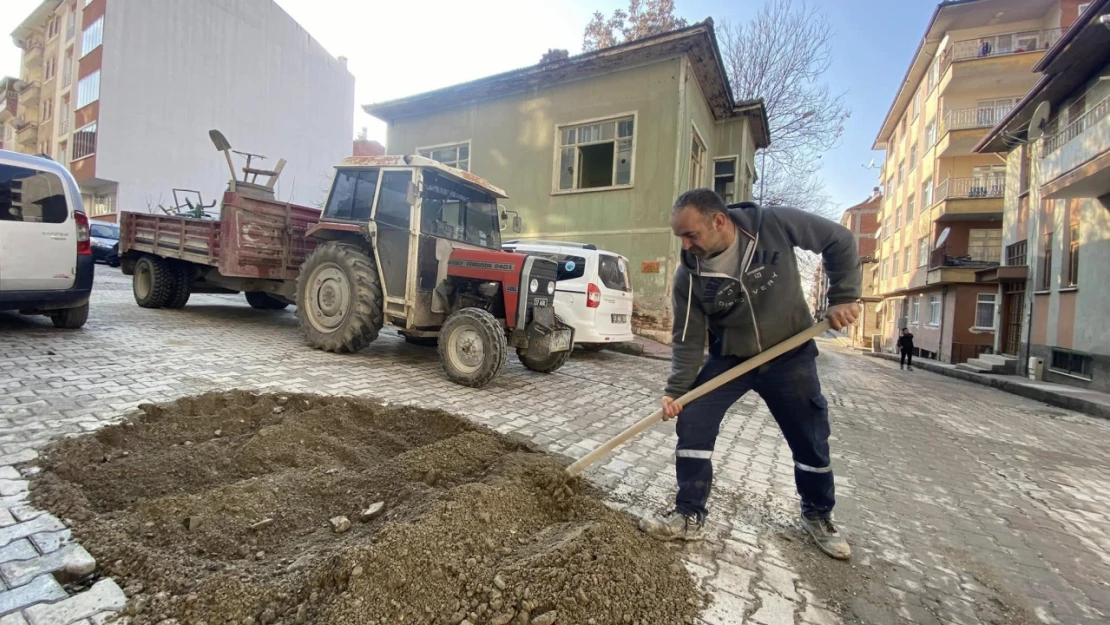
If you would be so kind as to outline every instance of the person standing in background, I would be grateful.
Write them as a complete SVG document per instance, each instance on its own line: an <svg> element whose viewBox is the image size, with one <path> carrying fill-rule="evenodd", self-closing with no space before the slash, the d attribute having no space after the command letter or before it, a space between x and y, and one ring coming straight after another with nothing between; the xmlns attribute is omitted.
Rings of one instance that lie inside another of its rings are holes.
<svg viewBox="0 0 1110 625"><path fill-rule="evenodd" d="M914 347L913 339L914 335L909 332L907 328L902 328L900 336L897 343L900 353L900 368L905 370L908 366L908 371L913 371L912 364L912 351Z"/></svg>

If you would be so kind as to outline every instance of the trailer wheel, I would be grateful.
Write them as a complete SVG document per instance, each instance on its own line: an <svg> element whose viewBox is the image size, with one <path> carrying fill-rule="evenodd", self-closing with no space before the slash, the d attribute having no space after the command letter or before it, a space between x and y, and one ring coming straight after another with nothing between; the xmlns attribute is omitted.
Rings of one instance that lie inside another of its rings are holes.
<svg viewBox="0 0 1110 625"><path fill-rule="evenodd" d="M474 308L465 308L454 313L448 317L439 334L438 353L442 365L449 379L461 385L476 388L484 386L497 376L505 364L507 348L505 332L496 318L485 310Z"/></svg>
<svg viewBox="0 0 1110 625"><path fill-rule="evenodd" d="M263 310L283 310L287 308L289 304L275 298L267 293L259 291L253 292L245 292L245 299L252 308Z"/></svg>
<svg viewBox="0 0 1110 625"><path fill-rule="evenodd" d="M162 308L168 300L173 286L173 279L165 260L158 257L144 256L138 260L135 266L133 277L133 293L138 306L145 308Z"/></svg>
<svg viewBox="0 0 1110 625"><path fill-rule="evenodd" d="M183 263L172 263L169 267L169 272L172 277L172 285L165 304L165 308L176 309L182 309L187 303L191 294L192 271L189 266Z"/></svg>
<svg viewBox="0 0 1110 625"><path fill-rule="evenodd" d="M296 313L302 330L309 344L318 349L339 353L351 353L361 350L377 339L384 322L382 290L376 266L372 257L355 245L337 242L328 242L315 248L302 266L296 287Z"/></svg>

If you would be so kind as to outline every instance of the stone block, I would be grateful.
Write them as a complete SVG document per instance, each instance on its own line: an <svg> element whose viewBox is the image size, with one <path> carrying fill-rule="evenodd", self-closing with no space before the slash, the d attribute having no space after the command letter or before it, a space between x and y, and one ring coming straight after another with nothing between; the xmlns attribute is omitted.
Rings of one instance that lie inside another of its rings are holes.
<svg viewBox="0 0 1110 625"><path fill-rule="evenodd" d="M84 548L78 545L72 544L55 551L35 558L23 560L14 560L0 564L0 574L9 587L17 587L40 575L49 573L62 572L70 579L80 578L93 572L96 567L96 561Z"/></svg>
<svg viewBox="0 0 1110 625"><path fill-rule="evenodd" d="M55 601L66 598L67 594L58 582L49 574L33 579L29 584L0 593L0 614L6 614L17 611L32 605L44 602Z"/></svg>
<svg viewBox="0 0 1110 625"><path fill-rule="evenodd" d="M56 603L35 605L25 610L25 615L30 625L55 625L63 623L67 624L97 615L104 612L122 610L126 604L126 597L115 581L103 578L86 591Z"/></svg>

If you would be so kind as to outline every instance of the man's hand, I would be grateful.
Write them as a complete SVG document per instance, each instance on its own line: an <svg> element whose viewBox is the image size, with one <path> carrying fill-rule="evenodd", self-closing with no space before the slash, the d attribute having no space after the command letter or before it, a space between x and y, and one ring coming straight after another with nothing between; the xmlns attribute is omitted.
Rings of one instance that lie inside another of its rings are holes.
<svg viewBox="0 0 1110 625"><path fill-rule="evenodd" d="M683 408L681 404L677 403L675 399L665 395L662 399L663 421L667 421L676 418L681 412Z"/></svg>
<svg viewBox="0 0 1110 625"><path fill-rule="evenodd" d="M831 326L835 330L839 330L848 326L855 322L859 316L860 308L858 303L853 302L851 303L841 304L829 307L826 314Z"/></svg>

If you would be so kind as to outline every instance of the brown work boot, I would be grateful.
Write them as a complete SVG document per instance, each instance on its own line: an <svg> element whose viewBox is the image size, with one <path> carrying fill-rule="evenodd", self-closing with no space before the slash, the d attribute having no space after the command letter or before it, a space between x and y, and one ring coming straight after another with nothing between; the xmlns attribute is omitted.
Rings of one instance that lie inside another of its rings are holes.
<svg viewBox="0 0 1110 625"><path fill-rule="evenodd" d="M690 541L697 541L703 539L704 520L698 519L696 515L687 516L676 510L672 510L664 514L658 514L642 518L639 523L639 529L651 537L661 541L673 541L677 540Z"/></svg>
<svg viewBox="0 0 1110 625"><path fill-rule="evenodd" d="M831 518L809 518L802 514L800 523L815 540L818 547L830 557L841 560L848 560L852 554L849 544L836 527Z"/></svg>

